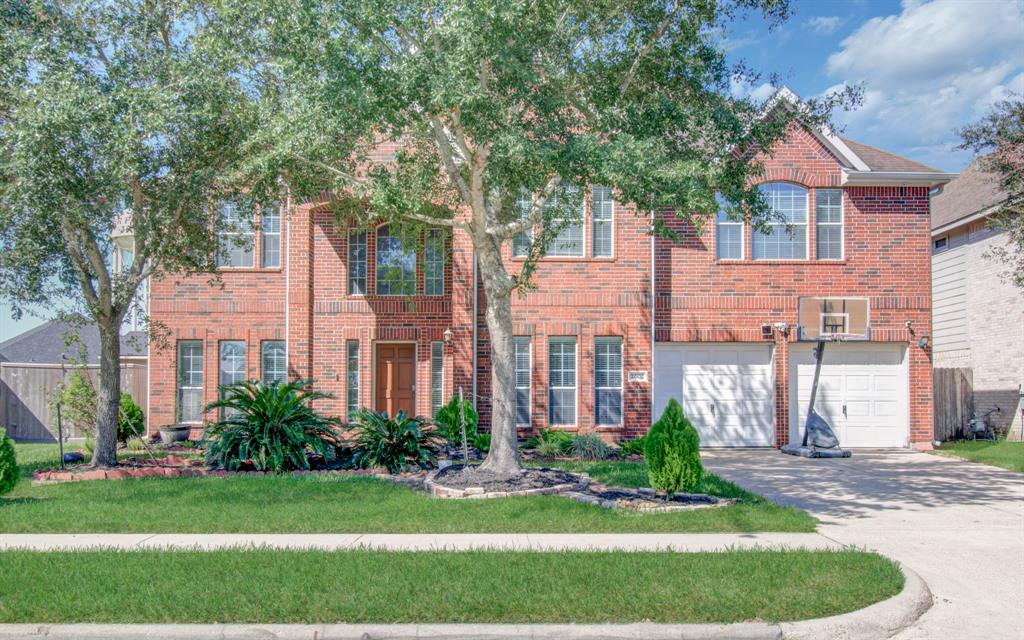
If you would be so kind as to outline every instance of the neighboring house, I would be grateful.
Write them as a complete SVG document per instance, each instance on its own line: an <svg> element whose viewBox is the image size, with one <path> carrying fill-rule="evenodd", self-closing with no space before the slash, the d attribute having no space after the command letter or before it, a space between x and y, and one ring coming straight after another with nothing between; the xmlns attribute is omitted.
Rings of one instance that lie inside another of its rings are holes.
<svg viewBox="0 0 1024 640"><path fill-rule="evenodd" d="M1006 266L986 254L994 247L1007 243L1006 233L990 226L992 216L1007 201L1007 194L1000 190L997 176L982 170L979 158L932 199L932 259L934 314L934 367L969 369L972 391L965 403L982 412L997 406L1002 410L991 415L994 425L1020 431L1022 418L1021 395L1024 382L1024 292L1002 276Z"/></svg>
<svg viewBox="0 0 1024 640"><path fill-rule="evenodd" d="M535 273L536 289L513 299L519 421L523 431L553 427L618 439L644 434L670 397L680 398L707 446L778 446L799 437L813 371L810 343L797 342L801 324L843 332L859 321L869 323L869 340L828 346L818 408L833 421L845 445L865 447L929 446L932 430L930 352L917 346L919 336L931 330L929 190L948 181L951 175L823 131L794 127L788 140L767 159L764 189L793 225L793 238L781 224L768 235L729 220L709 225L702 234L670 220L682 236L680 243L650 237L646 220L614 202L607 188L589 187L583 222L566 227ZM170 330L171 349L152 353L150 390L152 426L181 421L203 427L203 405L216 399L218 385L249 378L309 377L336 397L319 405L322 410L345 417L362 407L429 415L460 389L477 402L483 424L489 422L489 347L470 240L462 233L426 237L423 252L406 251L386 226L355 232L338 227L327 202L308 202L284 214L275 206L266 206L241 249L226 235L220 283L211 287L207 277L168 277L152 283L150 297L152 318ZM827 299L832 312L798 318L802 297ZM506 262L516 265L519 243L506 246Z"/></svg>
<svg viewBox="0 0 1024 640"><path fill-rule="evenodd" d="M76 326L57 320L52 320L31 329L0 344L0 426L6 426L9 435L20 440L53 440L57 434L56 416L51 410L51 397L67 374L82 368L95 380L99 362L100 342L98 329L93 325ZM129 332L121 335L121 379L123 391L129 392L145 412L147 405L147 334L143 332Z"/></svg>

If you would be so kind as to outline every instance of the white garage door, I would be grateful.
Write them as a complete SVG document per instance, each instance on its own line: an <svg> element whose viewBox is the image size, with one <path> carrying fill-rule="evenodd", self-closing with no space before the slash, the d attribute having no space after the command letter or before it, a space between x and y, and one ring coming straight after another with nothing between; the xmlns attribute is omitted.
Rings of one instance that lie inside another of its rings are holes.
<svg viewBox="0 0 1024 640"><path fill-rule="evenodd" d="M907 372L905 365L905 345L872 343L849 343L830 343L825 346L825 357L815 404L817 412L828 420L844 447L908 447L908 409ZM798 442L802 440L815 367L813 345L803 343L790 346L790 406L798 409L790 415L790 441Z"/></svg>
<svg viewBox="0 0 1024 640"><path fill-rule="evenodd" d="M765 344L720 344L664 343L656 346L654 376L655 420L660 416L671 397L682 402L684 410L699 432L702 447L749 447L774 445L774 390L772 368L772 347Z"/></svg>

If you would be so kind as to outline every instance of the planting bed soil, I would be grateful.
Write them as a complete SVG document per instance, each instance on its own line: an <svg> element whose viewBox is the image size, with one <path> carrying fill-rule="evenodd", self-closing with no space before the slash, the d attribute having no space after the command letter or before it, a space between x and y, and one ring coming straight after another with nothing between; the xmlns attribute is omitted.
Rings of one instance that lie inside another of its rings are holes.
<svg viewBox="0 0 1024 640"><path fill-rule="evenodd" d="M435 496L448 497L484 498L557 493L584 488L589 482L589 477L584 474L576 474L556 469L538 468L524 469L521 473L505 477L501 477L482 471L477 467L450 466L432 473L427 477L424 483L425 488Z"/></svg>

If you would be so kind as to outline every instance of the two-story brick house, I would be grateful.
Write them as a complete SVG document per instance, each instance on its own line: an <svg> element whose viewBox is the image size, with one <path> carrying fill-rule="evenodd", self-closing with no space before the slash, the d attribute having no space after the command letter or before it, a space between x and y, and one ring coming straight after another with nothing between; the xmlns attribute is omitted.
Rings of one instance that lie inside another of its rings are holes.
<svg viewBox="0 0 1024 640"><path fill-rule="evenodd" d="M619 439L644 433L671 396L681 399L707 446L779 446L798 434L799 416L805 413L812 360L809 344L798 342L800 299L825 298L840 311L848 299L869 324L869 340L829 346L818 408L833 420L845 445L862 446L922 446L931 440L931 369L928 350L918 346L918 337L931 329L929 191L952 176L821 130L796 129L766 160L763 190L793 226L779 225L767 232L722 217L699 233L671 219L682 240L653 239L647 219L614 202L608 188L590 187L581 222L568 226L535 272L536 289L513 298L518 421L523 431L556 427ZM477 401L485 426L489 416L489 349L471 243L461 232L424 238L418 249L406 250L387 226L357 233L337 224L326 202L307 202L285 212L268 206L250 236L251 249L230 246L218 286L201 277L166 278L151 285L151 317L170 330L171 348L151 353L150 409L152 426L182 421L202 426L202 405L215 399L218 385L248 378L306 377L336 396L321 409L345 417L359 407L430 415L458 389ZM508 265L516 265L518 248L513 241L505 248Z"/></svg>

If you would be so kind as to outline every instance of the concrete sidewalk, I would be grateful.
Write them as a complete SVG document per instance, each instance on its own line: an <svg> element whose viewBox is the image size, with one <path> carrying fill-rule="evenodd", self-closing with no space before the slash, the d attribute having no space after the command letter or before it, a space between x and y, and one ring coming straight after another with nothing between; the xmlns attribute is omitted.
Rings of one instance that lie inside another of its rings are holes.
<svg viewBox="0 0 1024 640"><path fill-rule="evenodd" d="M192 549L209 550L248 547L267 547L277 549L304 549L337 550L366 548L397 551L496 549L522 551L553 551L572 550L605 551L611 550L640 551L669 550L679 552L720 551L732 549L771 548L798 549L839 549L845 546L818 533L753 533L749 534L0 534L0 551L17 548L39 551L79 550L101 548L131 550Z"/></svg>

